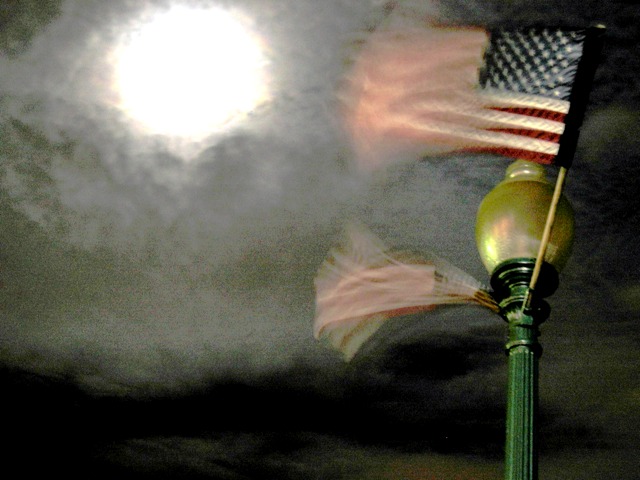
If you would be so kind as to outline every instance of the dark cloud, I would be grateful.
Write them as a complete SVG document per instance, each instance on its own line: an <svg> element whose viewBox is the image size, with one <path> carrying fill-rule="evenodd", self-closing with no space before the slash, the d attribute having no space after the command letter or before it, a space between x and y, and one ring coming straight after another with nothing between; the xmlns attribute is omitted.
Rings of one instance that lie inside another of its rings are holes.
<svg viewBox="0 0 640 480"><path fill-rule="evenodd" d="M48 23L56 19L61 13L62 0L48 0L44 1L30 0L6 0L0 8L0 49L4 54L14 57L24 52L30 45L32 41Z"/></svg>

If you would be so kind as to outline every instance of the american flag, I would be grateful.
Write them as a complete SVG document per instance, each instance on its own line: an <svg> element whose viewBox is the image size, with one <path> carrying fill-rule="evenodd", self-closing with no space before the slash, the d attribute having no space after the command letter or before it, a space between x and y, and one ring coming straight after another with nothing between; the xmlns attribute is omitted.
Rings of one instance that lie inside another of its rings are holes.
<svg viewBox="0 0 640 480"><path fill-rule="evenodd" d="M478 146L479 150L546 164L554 163L565 128L565 119L570 110L570 102L577 71L582 57L586 31L543 28L533 29L506 31L502 30L492 33L480 79L481 93L497 121L505 125L486 129L486 146Z"/></svg>
<svg viewBox="0 0 640 480"><path fill-rule="evenodd" d="M490 153L548 164L555 163L568 129L577 129L586 100L583 87L576 89L577 79L590 76L585 70L585 48L590 35L588 29L534 28L488 32L480 29L431 27L420 30L375 32L356 61L346 83L346 118L360 166L371 169L394 161L394 148L403 158L402 149L418 156L438 155L462 151Z"/></svg>
<svg viewBox="0 0 640 480"><path fill-rule="evenodd" d="M334 347L342 352L346 360L350 360L367 340L390 318L432 310L440 305L453 304L474 304L482 306L495 312L498 308L492 297L477 280L444 260L431 256L389 249L376 237L361 225L350 225L348 229L348 243L342 248L333 250L321 267L315 280L316 294L316 314L314 322L314 334L316 338L326 340Z"/></svg>

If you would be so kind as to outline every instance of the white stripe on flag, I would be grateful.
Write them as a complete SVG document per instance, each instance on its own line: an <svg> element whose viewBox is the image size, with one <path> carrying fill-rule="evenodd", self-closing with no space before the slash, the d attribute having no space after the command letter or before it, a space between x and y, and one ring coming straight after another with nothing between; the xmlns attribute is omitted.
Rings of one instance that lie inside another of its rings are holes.
<svg viewBox="0 0 640 480"><path fill-rule="evenodd" d="M558 143L538 139L516 134L464 127L459 124L446 122L436 122L431 120L426 123L414 122L410 127L425 134L438 134L445 137L449 137L452 143L461 143L466 142L466 145L471 145L475 147L490 148L511 148L530 151L543 154L554 155L558 153L559 147Z"/></svg>
<svg viewBox="0 0 640 480"><path fill-rule="evenodd" d="M429 101L415 102L413 108L423 114L427 112L434 113L453 114L465 118L461 125L475 125L482 128L511 128L537 130L557 134L563 134L565 127L565 123L561 122L533 116L484 108L473 107L468 103L440 101ZM492 107L497 105L488 104ZM473 122L474 118L479 121Z"/></svg>
<svg viewBox="0 0 640 480"><path fill-rule="evenodd" d="M569 110L570 104L568 101L535 95L500 90L493 88L485 88L480 90L479 94L485 104L491 105L496 107L519 108L530 108L543 110L547 110L560 113L567 114Z"/></svg>

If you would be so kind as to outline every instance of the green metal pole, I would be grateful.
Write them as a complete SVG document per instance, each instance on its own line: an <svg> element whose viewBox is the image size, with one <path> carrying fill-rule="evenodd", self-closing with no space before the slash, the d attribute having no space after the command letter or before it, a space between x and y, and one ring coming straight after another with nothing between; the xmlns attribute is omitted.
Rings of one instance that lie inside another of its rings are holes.
<svg viewBox="0 0 640 480"><path fill-rule="evenodd" d="M537 416L538 412L538 366L541 348L538 342L539 326L549 316L549 306L541 298L549 295L554 292L558 285L558 275L554 268L545 262L542 266L540 276L541 282L534 293L528 308L523 309L523 303L529 294L529 283L535 264L535 259L512 259L498 266L492 275L491 282L496 300L500 303L502 317L508 322L509 333L506 349L508 357L508 384L505 457L505 480L538 480Z"/></svg>
<svg viewBox="0 0 640 480"><path fill-rule="evenodd" d="M509 340L506 346L508 357L508 385L505 457L505 480L536 480L538 476L538 465L537 424L536 419L538 411L538 361L540 353L540 347L537 341L538 331L538 325L534 318L519 311L515 310L507 313L507 320L509 324Z"/></svg>

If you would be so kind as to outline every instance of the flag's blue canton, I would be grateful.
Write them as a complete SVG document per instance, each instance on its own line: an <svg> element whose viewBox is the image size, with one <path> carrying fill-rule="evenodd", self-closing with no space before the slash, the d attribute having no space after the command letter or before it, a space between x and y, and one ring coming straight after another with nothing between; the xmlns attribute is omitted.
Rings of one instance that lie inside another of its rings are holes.
<svg viewBox="0 0 640 480"><path fill-rule="evenodd" d="M486 53L481 82L482 88L491 87L499 90L538 95L569 101L579 61L582 55L584 42L586 34L585 30L568 30L544 28L536 28L510 31L504 30L492 32L490 43Z"/></svg>

